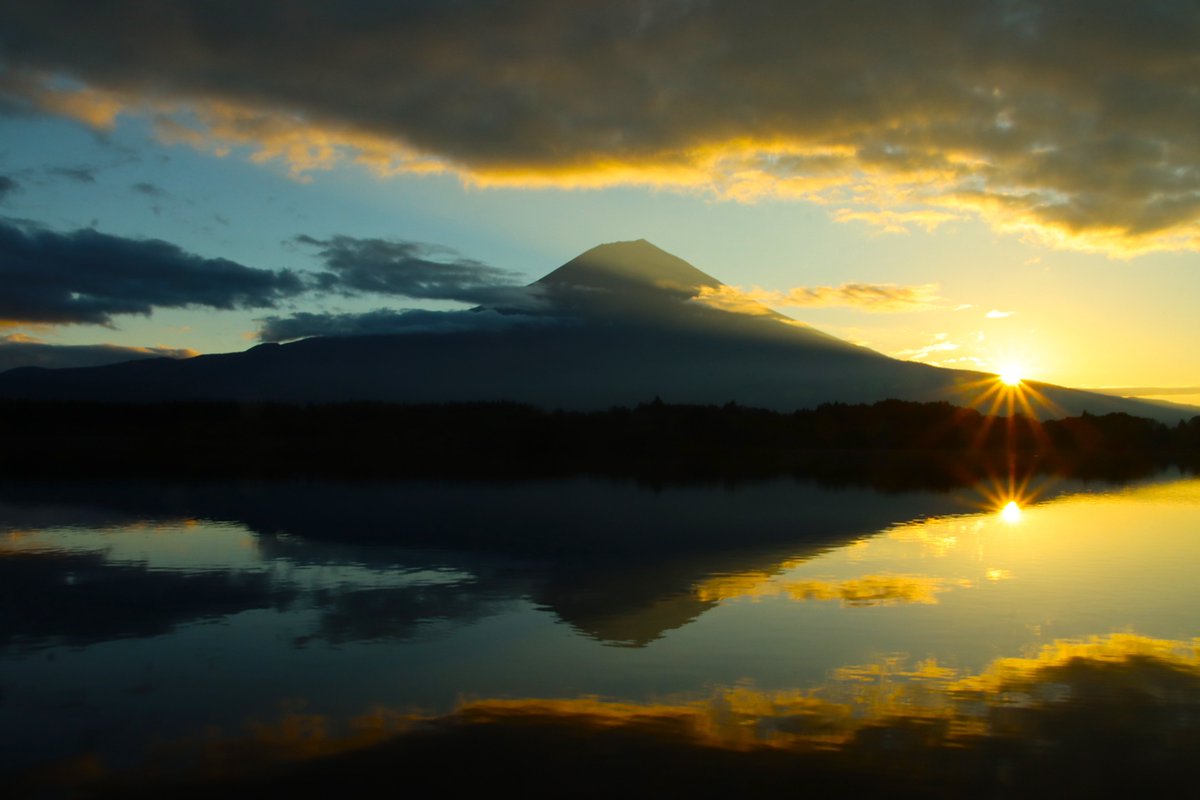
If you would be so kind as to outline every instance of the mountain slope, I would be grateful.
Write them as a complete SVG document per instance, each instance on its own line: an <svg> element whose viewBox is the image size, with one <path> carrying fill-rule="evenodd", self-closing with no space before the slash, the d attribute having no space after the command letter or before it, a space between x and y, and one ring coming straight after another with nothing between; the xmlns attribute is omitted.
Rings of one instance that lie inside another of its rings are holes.
<svg viewBox="0 0 1200 800"><path fill-rule="evenodd" d="M496 308L515 322L506 328L309 339L282 345L262 345L241 353L203 356L185 360L149 360L85 369L19 369L0 374L0 397L138 402L164 400L228 400L258 402L333 402L359 400L411 403L509 400L553 408L592 408L636 404L656 397L679 403L736 403L784 410L830 402L871 402L889 397L991 407L999 399L1001 412L1015 395L1000 393L992 376L899 361L827 335L755 303L739 302L735 310L703 300L721 296L720 281L642 240L602 245L591 249L527 287L539 308L536 314ZM1124 399L1030 383L1031 411L1042 417L1120 411L1174 422L1192 414Z"/></svg>

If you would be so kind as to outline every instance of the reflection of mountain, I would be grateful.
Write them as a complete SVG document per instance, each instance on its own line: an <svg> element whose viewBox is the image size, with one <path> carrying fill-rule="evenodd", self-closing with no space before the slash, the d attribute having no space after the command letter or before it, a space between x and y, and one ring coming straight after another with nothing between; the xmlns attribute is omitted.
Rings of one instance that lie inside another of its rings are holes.
<svg viewBox="0 0 1200 800"><path fill-rule="evenodd" d="M719 601L697 593L697 587L714 576L751 572L770 575L788 561L809 556L901 521L965 510L954 496L920 493L885 495L863 489L832 490L782 479L723 491L709 486L681 486L652 491L629 483L566 480L516 483L348 482L285 482L242 484L146 484L0 485L0 512L20 503L23 521L55 525L54 505L65 522L83 518L198 519L238 522L257 533L261 556L293 565L363 563L382 574L416 570L460 570L467 578L385 585L332 587L309 598L322 616L313 636L332 641L408 637L425 621L476 619L514 598L529 597L587 636L609 642L640 646L690 622ZM275 586L295 597L296 585Z"/></svg>
<svg viewBox="0 0 1200 800"><path fill-rule="evenodd" d="M529 308L480 311L487 326L456 325L454 331L309 339L284 345L263 345L242 353L206 356L181 361L150 360L86 369L20 369L0 374L0 396L142 402L162 399L318 402L366 399L404 403L509 400L549 407L592 408L635 404L657 396L676 403L727 403L791 410L828 401L867 402L888 398L979 403L981 374L898 361L823 334L751 302L714 304L698 301L698 295L721 291L720 282L645 241L604 244L585 253L528 287ZM1187 415L1135 401L1039 385L1057 414L1125 412L1148 417L1179 419ZM510 323L497 325L497 312Z"/></svg>

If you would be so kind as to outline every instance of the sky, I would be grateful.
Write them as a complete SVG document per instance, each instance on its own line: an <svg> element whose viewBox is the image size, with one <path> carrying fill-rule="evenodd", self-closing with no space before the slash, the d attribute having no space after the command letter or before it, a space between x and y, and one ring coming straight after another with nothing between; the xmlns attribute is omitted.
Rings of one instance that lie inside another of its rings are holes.
<svg viewBox="0 0 1200 800"><path fill-rule="evenodd" d="M603 242L645 238L750 297L833 334L902 359L995 372L1018 366L1026 378L1200 404L1200 3L1178 1L732 2L691 0L458 2L77 2L0 0L0 367L102 363L129 357L237 351L267 340L395 325L407 310L444 312L487 303Z"/></svg>

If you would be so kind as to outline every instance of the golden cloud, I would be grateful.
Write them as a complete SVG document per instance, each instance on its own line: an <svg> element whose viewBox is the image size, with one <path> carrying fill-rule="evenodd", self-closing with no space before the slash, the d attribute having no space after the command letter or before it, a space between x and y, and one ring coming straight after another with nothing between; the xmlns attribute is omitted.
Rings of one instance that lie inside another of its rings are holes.
<svg viewBox="0 0 1200 800"><path fill-rule="evenodd" d="M246 149L251 160L281 162L298 177L353 162L382 175L447 171L477 186L580 188L638 185L704 192L736 202L786 197L830 205L836 220L872 224L892 233L974 218L1052 246L1127 256L1150 250L1200 250L1200 140L1195 135L1200 75L1194 45L1200 14L1188 3L1136 6L1111 14L1084 0L1030 0L1019 7L983 0L909 3L901 15L885 0L817 7L771 0L749 13L736 3L688 4L615 0L585 14L545 0L385 8L299 2L254 8L252 24L231 24L222 6L111 5L93 9L63 0L11 5L0 14L5 95L107 129L124 113L151 116L161 137L219 154ZM863 25L863 19L887 19L888 25Z"/></svg>
<svg viewBox="0 0 1200 800"><path fill-rule="evenodd" d="M850 307L870 312L890 313L924 311L937 307L940 300L937 284L902 286L891 284L847 283L837 287L796 287L782 291L757 288L745 289L734 286L701 287L693 300L723 310L747 314L764 315L772 313L771 307Z"/></svg>

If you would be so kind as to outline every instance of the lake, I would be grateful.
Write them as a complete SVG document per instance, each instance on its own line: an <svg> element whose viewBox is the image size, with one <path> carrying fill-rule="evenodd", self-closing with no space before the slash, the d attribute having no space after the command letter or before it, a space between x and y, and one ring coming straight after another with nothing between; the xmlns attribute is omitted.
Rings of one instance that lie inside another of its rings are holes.
<svg viewBox="0 0 1200 800"><path fill-rule="evenodd" d="M935 795L982 787L1004 794L1132 792L1145 787L1192 796L1190 762L1200 742L1200 581L1200 479L1175 472L1124 484L1088 483L1045 476L993 478L959 490L887 492L786 478L730 484L646 484L595 478L506 482L4 483L0 488L0 771L29 793L123 791L156 782L238 779L266 768L299 770L421 740L424 753L477 755L476 728L518 737L553 731L544 759L618 760L620 767L717 782L742 770L760 776L818 775L832 786L844 776ZM712 778L691 767L695 753L712 754Z"/></svg>

